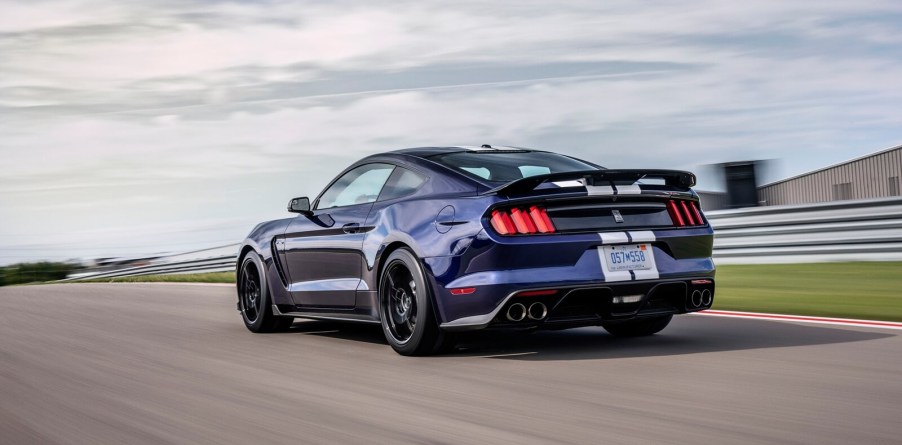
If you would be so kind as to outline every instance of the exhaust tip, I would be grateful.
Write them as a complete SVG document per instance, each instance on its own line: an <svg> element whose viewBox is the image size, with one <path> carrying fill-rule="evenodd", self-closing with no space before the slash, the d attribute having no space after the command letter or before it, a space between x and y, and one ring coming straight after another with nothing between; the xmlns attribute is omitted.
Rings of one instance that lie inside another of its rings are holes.
<svg viewBox="0 0 902 445"><path fill-rule="evenodd" d="M544 319L547 315L547 306L540 302L535 302L530 305L528 309L528 317L532 320L540 320Z"/></svg>
<svg viewBox="0 0 902 445"><path fill-rule="evenodd" d="M509 321L517 322L522 321L526 317L527 313L526 308L523 304L519 303L514 303L509 307L507 311L506 316Z"/></svg>
<svg viewBox="0 0 902 445"><path fill-rule="evenodd" d="M697 308L701 306L702 305L703 295L702 297L702 292L698 290L694 290L691 296L690 302L693 308Z"/></svg>
<svg viewBox="0 0 902 445"><path fill-rule="evenodd" d="M706 289L707 290L702 291L701 300L701 304L705 306L709 306L712 304L713 300L713 296L710 290Z"/></svg>

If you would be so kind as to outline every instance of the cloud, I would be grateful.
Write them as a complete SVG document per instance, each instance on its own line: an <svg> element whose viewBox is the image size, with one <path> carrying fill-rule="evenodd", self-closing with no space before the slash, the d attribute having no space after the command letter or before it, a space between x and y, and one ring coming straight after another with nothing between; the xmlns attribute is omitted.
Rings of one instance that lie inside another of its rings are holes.
<svg viewBox="0 0 902 445"><path fill-rule="evenodd" d="M343 167L368 153L409 146L484 142L550 148L615 167L672 167L693 169L705 163L752 158L782 158L786 176L896 144L902 134L897 79L902 77L901 6L894 1L791 3L772 0L743 4L708 1L689 5L670 2L561 2L520 1L507 4L476 2L183 2L46 0L0 4L0 154L3 164L0 179L0 246L45 244L39 255L63 255L52 246L67 242L66 255L95 255L99 245L122 254L182 243L186 249L241 238L252 221L281 215L285 199L315 192ZM196 231L215 223L221 226L204 238ZM0 263L16 256L0 250ZM125 238L103 237L109 233L129 233Z"/></svg>

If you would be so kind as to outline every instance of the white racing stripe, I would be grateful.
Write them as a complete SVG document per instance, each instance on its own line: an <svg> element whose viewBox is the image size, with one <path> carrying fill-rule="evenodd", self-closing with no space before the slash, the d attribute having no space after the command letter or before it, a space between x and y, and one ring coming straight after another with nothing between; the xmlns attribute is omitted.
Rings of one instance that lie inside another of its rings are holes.
<svg viewBox="0 0 902 445"><path fill-rule="evenodd" d="M619 185L615 186L611 185L602 186L588 185L587 186L583 180L569 180L565 181L554 181L553 184L559 187L575 187L584 186L587 192L591 196L608 196L617 194L618 195L638 195L642 194L642 190L639 184L623 185Z"/></svg>
<svg viewBox="0 0 902 445"><path fill-rule="evenodd" d="M656 237L653 231L630 231L629 234L633 242L639 242L637 243L648 242L652 242L656 241Z"/></svg>
<svg viewBox="0 0 902 445"><path fill-rule="evenodd" d="M589 195L591 196L614 195L614 188L611 186L593 186L585 185L586 189Z"/></svg>
<svg viewBox="0 0 902 445"><path fill-rule="evenodd" d="M622 244L630 242L628 236L626 232L609 232L605 233L599 233L603 245L616 244Z"/></svg>
<svg viewBox="0 0 902 445"><path fill-rule="evenodd" d="M578 180L573 180L569 181L563 181L553 182L551 183L559 187L578 187L583 186L583 182L582 182Z"/></svg>
<svg viewBox="0 0 902 445"><path fill-rule="evenodd" d="M616 187L618 195L637 195L642 193L640 186L636 184L631 185L617 185Z"/></svg>

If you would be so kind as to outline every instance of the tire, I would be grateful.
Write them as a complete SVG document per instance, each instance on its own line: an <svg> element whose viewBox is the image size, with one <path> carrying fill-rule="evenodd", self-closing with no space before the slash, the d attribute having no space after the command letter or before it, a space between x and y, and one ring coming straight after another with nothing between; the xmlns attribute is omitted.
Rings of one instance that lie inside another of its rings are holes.
<svg viewBox="0 0 902 445"><path fill-rule="evenodd" d="M605 330L616 337L634 337L649 336L657 333L664 329L671 321L673 315L667 315L662 317L646 318L622 322L603 323L602 325Z"/></svg>
<svg viewBox="0 0 902 445"><path fill-rule="evenodd" d="M447 352L454 347L454 337L439 328L429 289L418 259L409 249L401 248L392 252L386 260L379 280L379 303L381 323L386 340L397 353L406 356L419 356Z"/></svg>
<svg viewBox="0 0 902 445"><path fill-rule="evenodd" d="M280 317L273 315L270 295L262 260L256 252L250 252L241 262L237 279L238 307L245 325L250 332L259 333L281 332L288 330L293 322L293 317Z"/></svg>

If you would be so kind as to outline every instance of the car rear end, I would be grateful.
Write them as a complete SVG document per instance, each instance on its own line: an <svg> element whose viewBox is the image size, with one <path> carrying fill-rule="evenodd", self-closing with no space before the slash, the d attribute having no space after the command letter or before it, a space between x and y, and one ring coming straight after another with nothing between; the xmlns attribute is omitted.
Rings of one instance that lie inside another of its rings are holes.
<svg viewBox="0 0 902 445"><path fill-rule="evenodd" d="M713 304L715 268L712 259L713 232L701 210L697 196L690 188L696 181L691 173L665 170L608 170L595 168L588 170L550 172L505 182L495 181L472 206L481 212L482 230L453 265L434 278L442 329L454 331L489 328L518 329L557 329L667 316L707 309Z"/></svg>

